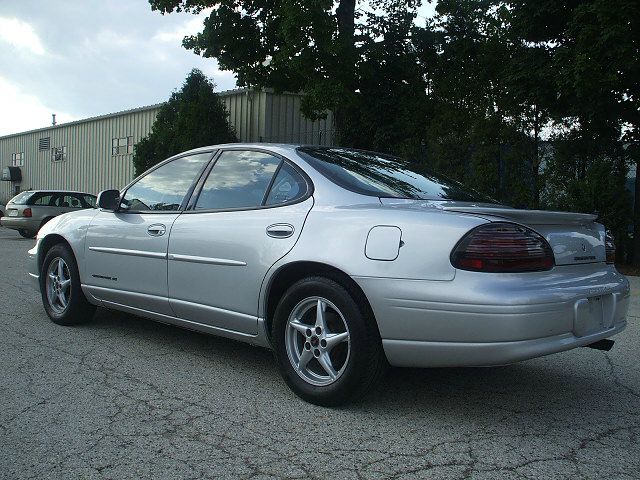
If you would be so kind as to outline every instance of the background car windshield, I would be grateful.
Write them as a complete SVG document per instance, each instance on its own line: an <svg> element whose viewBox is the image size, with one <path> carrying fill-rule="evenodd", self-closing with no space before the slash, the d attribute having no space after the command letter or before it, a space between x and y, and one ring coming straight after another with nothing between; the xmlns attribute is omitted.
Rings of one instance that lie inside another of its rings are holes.
<svg viewBox="0 0 640 480"><path fill-rule="evenodd" d="M336 148L302 147L297 150L312 166L335 183L347 189L361 194L380 197L418 199L465 201L495 203L495 201L456 182L442 177L421 166L395 157L364 151Z"/></svg>
<svg viewBox="0 0 640 480"><path fill-rule="evenodd" d="M31 196L32 196L34 192L32 191L25 191L12 198L9 202L20 205L26 204Z"/></svg>

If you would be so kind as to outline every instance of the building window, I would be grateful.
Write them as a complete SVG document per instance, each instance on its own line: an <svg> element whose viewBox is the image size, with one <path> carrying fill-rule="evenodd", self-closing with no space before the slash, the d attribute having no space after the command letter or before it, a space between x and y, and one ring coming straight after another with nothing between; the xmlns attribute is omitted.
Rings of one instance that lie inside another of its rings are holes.
<svg viewBox="0 0 640 480"><path fill-rule="evenodd" d="M51 149L51 159L53 162L57 162L66 160L67 156L67 151L66 146L63 146L59 147L55 147Z"/></svg>
<svg viewBox="0 0 640 480"><path fill-rule="evenodd" d="M20 167L24 166L24 152L20 152L22 153L13 153L12 156L12 166L16 167Z"/></svg>
<svg viewBox="0 0 640 480"><path fill-rule="evenodd" d="M38 140L38 150L41 151L48 151L50 147L50 137L44 137Z"/></svg>
<svg viewBox="0 0 640 480"><path fill-rule="evenodd" d="M112 156L120 155L129 154L133 153L133 139L132 135L127 137L113 138L112 141Z"/></svg>

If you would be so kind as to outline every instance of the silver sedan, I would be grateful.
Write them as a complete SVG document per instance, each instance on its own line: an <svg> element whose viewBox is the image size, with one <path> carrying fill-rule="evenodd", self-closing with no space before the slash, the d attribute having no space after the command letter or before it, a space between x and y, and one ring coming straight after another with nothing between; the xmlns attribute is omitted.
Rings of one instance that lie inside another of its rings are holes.
<svg viewBox="0 0 640 480"><path fill-rule="evenodd" d="M624 330L630 295L628 280L615 270L613 240L594 215L512 209L416 165L387 155L341 148L259 144L235 144L201 148L172 157L146 172L121 191L103 191L97 200L100 208L59 215L42 228L30 255L30 274L41 293L45 311L56 324L73 325L90 320L96 305L273 349L285 382L303 399L320 405L336 405L352 400L370 390L388 365L414 367L484 366L505 364L588 345L607 346L605 339Z"/></svg>

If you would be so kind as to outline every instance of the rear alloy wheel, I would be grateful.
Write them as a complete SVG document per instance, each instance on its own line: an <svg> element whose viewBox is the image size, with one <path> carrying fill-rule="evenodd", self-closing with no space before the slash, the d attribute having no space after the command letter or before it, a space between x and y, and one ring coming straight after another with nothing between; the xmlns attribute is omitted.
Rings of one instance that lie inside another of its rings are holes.
<svg viewBox="0 0 640 480"><path fill-rule="evenodd" d="M49 250L42 265L40 279L40 286L42 299L45 310L53 322L62 325L75 325L87 322L91 319L96 308L88 302L82 291L76 261L70 249L66 245L58 244Z"/></svg>
<svg viewBox="0 0 640 480"><path fill-rule="evenodd" d="M364 305L360 305L345 287L331 279L323 277L309 277L296 282L282 297L275 312L272 336L275 353L282 375L291 389L304 400L318 405L335 406L355 400L372 388L384 371L386 364L375 320L369 316Z"/></svg>
<svg viewBox="0 0 640 480"><path fill-rule="evenodd" d="M331 384L339 378L345 370L350 352L350 340L348 327L343 315L337 307L328 300L321 297L310 297L301 301L293 310L289 316L286 329L286 346L288 357L296 372L302 379L313 385L324 386Z"/></svg>

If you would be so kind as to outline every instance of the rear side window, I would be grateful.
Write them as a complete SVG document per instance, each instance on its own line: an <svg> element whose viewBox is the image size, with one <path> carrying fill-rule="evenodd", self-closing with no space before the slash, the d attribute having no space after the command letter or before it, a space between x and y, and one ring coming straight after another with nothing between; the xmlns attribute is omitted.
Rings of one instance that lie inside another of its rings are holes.
<svg viewBox="0 0 640 480"><path fill-rule="evenodd" d="M276 205L293 201L303 197L307 192L307 185L301 174L296 171L294 167L286 163L284 163L278 172L271 188L265 204L268 205Z"/></svg>
<svg viewBox="0 0 640 480"><path fill-rule="evenodd" d="M268 188L281 160L274 156L266 153L253 151L225 151L219 157L204 184L195 206L195 210L250 208L261 206Z"/></svg>
<svg viewBox="0 0 640 480"><path fill-rule="evenodd" d="M26 191L20 193L11 199L10 202L19 205L26 205L29 200L34 193L33 191Z"/></svg>
<svg viewBox="0 0 640 480"><path fill-rule="evenodd" d="M139 212L150 211L178 211L191 186L195 181L211 156L210 152L178 158L146 174L127 190L122 201L122 210Z"/></svg>
<svg viewBox="0 0 640 480"><path fill-rule="evenodd" d="M60 203L60 207L71 208L76 208L78 209L83 208L82 202L78 196L74 195L67 194L62 197Z"/></svg>
<svg viewBox="0 0 640 480"><path fill-rule="evenodd" d="M29 202L30 205L47 206L52 205L52 201L53 195L50 193L42 192L44 193L37 193L32 196Z"/></svg>
<svg viewBox="0 0 640 480"><path fill-rule="evenodd" d="M476 201L492 203L496 202L482 194L433 172L424 166L395 157L371 152L341 148L311 147L299 147L298 152L306 161L327 178L344 188L360 194L388 198L398 198L432 200Z"/></svg>

